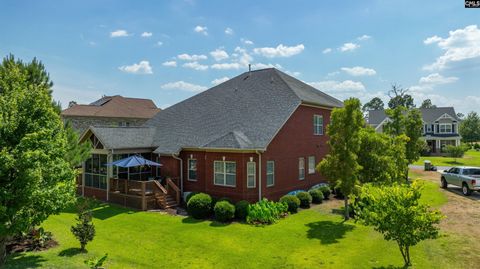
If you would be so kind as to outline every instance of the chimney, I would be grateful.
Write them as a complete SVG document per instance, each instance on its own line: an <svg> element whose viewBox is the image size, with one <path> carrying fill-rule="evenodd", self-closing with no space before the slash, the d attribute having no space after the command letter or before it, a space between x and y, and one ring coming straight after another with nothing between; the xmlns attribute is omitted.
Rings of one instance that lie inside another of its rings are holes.
<svg viewBox="0 0 480 269"><path fill-rule="evenodd" d="M247 71L251 72L251 64L249 64L248 67L249 70Z"/></svg>

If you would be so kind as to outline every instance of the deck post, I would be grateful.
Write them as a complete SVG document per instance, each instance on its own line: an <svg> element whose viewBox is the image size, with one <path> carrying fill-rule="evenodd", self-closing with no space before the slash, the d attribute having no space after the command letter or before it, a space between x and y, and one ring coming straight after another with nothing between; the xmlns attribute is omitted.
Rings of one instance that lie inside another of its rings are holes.
<svg viewBox="0 0 480 269"><path fill-rule="evenodd" d="M141 182L142 199L142 210L145 211L147 209L145 193L146 193L146 182L144 181Z"/></svg>
<svg viewBox="0 0 480 269"><path fill-rule="evenodd" d="M113 166L107 166L107 186L106 200L109 201L109 194L111 186L110 185L110 178L113 178ZM108 154L107 155L107 163L109 163L113 162L113 155L114 154L110 153Z"/></svg>

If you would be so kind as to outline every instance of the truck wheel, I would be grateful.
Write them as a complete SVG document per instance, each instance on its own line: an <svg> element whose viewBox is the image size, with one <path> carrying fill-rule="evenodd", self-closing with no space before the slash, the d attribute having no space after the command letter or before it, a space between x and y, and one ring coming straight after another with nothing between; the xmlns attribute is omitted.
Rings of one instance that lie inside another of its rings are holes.
<svg viewBox="0 0 480 269"><path fill-rule="evenodd" d="M468 185L464 182L462 185L462 191L463 195L468 196L470 196L472 192L473 191L469 189Z"/></svg>
<svg viewBox="0 0 480 269"><path fill-rule="evenodd" d="M442 177L441 180L441 186L443 189L447 189L448 185L447 180L446 182L445 178Z"/></svg>

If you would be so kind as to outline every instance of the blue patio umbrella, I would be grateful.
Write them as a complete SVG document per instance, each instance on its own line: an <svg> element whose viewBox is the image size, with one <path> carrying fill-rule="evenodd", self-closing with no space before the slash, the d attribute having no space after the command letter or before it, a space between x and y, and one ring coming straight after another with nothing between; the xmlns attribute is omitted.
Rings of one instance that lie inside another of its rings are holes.
<svg viewBox="0 0 480 269"><path fill-rule="evenodd" d="M104 164L107 166L114 166L127 168L130 167L142 166L146 165L151 166L161 166L163 165L158 163L142 158L141 156L133 155L132 156L119 160L109 163Z"/></svg>

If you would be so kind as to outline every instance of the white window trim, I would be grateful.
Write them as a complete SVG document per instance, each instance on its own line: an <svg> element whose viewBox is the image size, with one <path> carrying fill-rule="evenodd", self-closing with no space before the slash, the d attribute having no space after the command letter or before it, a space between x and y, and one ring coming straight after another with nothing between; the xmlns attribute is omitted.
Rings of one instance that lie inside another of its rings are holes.
<svg viewBox="0 0 480 269"><path fill-rule="evenodd" d="M315 156L309 156L308 159L308 174L315 174L315 166L316 160ZM310 159L313 159L313 166L311 170L310 163Z"/></svg>
<svg viewBox="0 0 480 269"><path fill-rule="evenodd" d="M247 188L256 188L256 162L247 162L247 172L246 170L247 178ZM253 164L253 174L250 174L249 173L248 167L249 165ZM249 180L249 176L251 176L253 175L253 186L250 186L249 183L248 178Z"/></svg>
<svg viewBox="0 0 480 269"><path fill-rule="evenodd" d="M324 126L323 115L314 114L313 117L313 126L314 130L313 131L314 135L315 135L319 136L324 134ZM317 122L317 118L321 118L322 120L322 124L318 124ZM320 127L320 133L317 133L317 127Z"/></svg>
<svg viewBox="0 0 480 269"><path fill-rule="evenodd" d="M197 159L191 158L190 157L187 161L187 175L188 181L197 181L198 175L197 173L196 174L197 178L193 179L190 178L190 170L191 172L190 165L190 161L192 161L192 160L196 162L196 166L194 167L197 168L197 164L198 164ZM198 169L193 170L196 172L197 172L197 170Z"/></svg>
<svg viewBox="0 0 480 269"><path fill-rule="evenodd" d="M236 171L235 172L235 174L229 173L227 173L226 164L229 163L234 163L235 165L235 170L236 170L236 163L235 161L214 161L213 166L213 181L214 185L218 186L229 187L235 188L236 186ZM223 163L224 168L223 169L224 180L224 184L217 184L215 181L215 163L219 162L217 163ZM229 175L235 175L235 184L233 185L227 185L226 181L227 183L226 176Z"/></svg>
<svg viewBox="0 0 480 269"><path fill-rule="evenodd" d="M266 168L266 182L267 180L266 185L267 187L271 187L275 185L275 162L273 161L267 161ZM268 184L268 177L270 174L268 172L268 163L272 163L273 165L273 169L271 174L273 179L273 180L272 184Z"/></svg>
<svg viewBox="0 0 480 269"><path fill-rule="evenodd" d="M298 172L299 180L305 180L305 159L304 157L300 157L298 160ZM303 172L303 177L302 174L302 170ZM302 164L303 162L303 166Z"/></svg>
<svg viewBox="0 0 480 269"><path fill-rule="evenodd" d="M442 134L447 134L452 133L453 128L451 123L440 123L439 126L439 133ZM450 126L450 131L447 131L447 127L446 129L447 126ZM443 130L442 132L442 126L444 126L445 128L444 132Z"/></svg>

